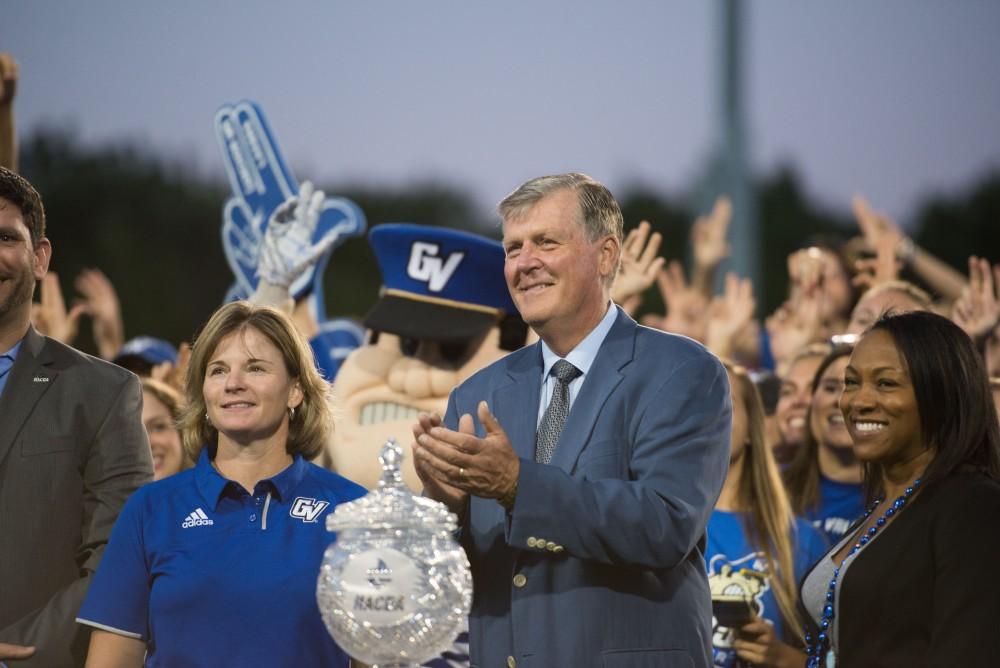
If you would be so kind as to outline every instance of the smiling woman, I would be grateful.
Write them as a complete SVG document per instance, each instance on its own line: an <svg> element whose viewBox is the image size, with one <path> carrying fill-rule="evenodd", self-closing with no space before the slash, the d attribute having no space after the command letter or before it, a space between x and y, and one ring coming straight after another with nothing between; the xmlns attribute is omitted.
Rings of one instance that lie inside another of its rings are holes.
<svg viewBox="0 0 1000 668"><path fill-rule="evenodd" d="M86 666L103 668L147 665L251 665L348 666L349 660L323 627L315 597L315 584L323 552L329 541L323 517L340 503L362 496L365 489L308 461L320 452L332 426L327 384L317 372L309 346L289 319L278 311L236 301L216 311L193 345L186 383L186 404L180 419L185 449L197 463L193 468L144 487L130 498L114 529L108 549L79 614L78 622L95 627Z"/></svg>
<svg viewBox="0 0 1000 668"><path fill-rule="evenodd" d="M309 347L288 319L273 309L251 306L243 301L220 308L202 330L193 349L186 380L186 408L181 419L185 448L195 460L205 447L214 443L222 445L223 457L240 452L239 446L266 447L272 457L300 455L311 460L321 451L331 424L331 409L328 396L329 386L316 371ZM269 447L279 441L284 448Z"/></svg>
<svg viewBox="0 0 1000 668"><path fill-rule="evenodd" d="M983 361L968 336L951 321L926 311L881 317L858 343L846 369L841 408L859 460L863 463L869 510L813 569L802 585L803 602L814 623L809 667L827 666L830 652L836 652L836 666L993 666L1000 651L995 625L1000 617L1000 582L990 575L1000 560L1000 533L996 529L1000 508L1000 429Z"/></svg>
<svg viewBox="0 0 1000 668"><path fill-rule="evenodd" d="M815 343L801 350L791 361L785 374L781 377L778 400L775 409L775 413L780 441L773 444L775 458L779 465L788 464L802 446L808 430L807 417L812 395L811 391L813 380L822 361L832 351L828 343Z"/></svg>
<svg viewBox="0 0 1000 668"><path fill-rule="evenodd" d="M181 437L176 425L183 401L179 393L171 386L163 382L150 378L140 378L143 395L142 422L148 436L153 460L154 480L160 480L191 466L191 462L182 449Z"/></svg>
<svg viewBox="0 0 1000 668"><path fill-rule="evenodd" d="M807 427L802 445L783 474L794 512L809 520L822 531L830 542L838 540L847 528L863 512L862 471L853 451L851 441L839 405L845 369L852 350L851 345L838 345L819 364L811 384L812 390L805 419Z"/></svg>
<svg viewBox="0 0 1000 668"><path fill-rule="evenodd" d="M932 458L934 452L921 433L919 414L914 389L905 364L890 334L883 329L872 331L857 348L846 369L841 402L845 422L852 441L856 457L863 462L874 463L883 467Z"/></svg>

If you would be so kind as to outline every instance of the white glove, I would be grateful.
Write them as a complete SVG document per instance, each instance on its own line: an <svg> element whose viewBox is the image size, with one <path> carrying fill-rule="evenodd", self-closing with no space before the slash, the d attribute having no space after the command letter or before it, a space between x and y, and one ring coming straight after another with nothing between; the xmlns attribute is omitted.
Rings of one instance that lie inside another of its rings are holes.
<svg viewBox="0 0 1000 668"><path fill-rule="evenodd" d="M313 238L325 198L323 191L315 190L311 182L305 181L301 186L298 195L290 197L272 213L259 249L257 275L263 281L287 290L291 285L307 268L318 260L340 234L333 229L315 244Z"/></svg>

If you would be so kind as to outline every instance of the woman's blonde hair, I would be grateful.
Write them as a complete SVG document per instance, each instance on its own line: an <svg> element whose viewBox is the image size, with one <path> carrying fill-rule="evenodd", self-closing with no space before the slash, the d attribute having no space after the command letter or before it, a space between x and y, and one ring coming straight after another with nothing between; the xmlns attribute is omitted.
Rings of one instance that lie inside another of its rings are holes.
<svg viewBox="0 0 1000 668"><path fill-rule="evenodd" d="M771 581L771 587L788 630L793 631L802 642L802 620L798 613L797 602L793 535L796 530L795 518L781 479L778 467L765 436L765 414L758 390L744 367L725 363L733 382L733 391L746 408L748 439L740 467L737 501L740 510L747 512L744 525L751 548L764 554Z"/></svg>
<svg viewBox="0 0 1000 668"><path fill-rule="evenodd" d="M291 455L300 454L307 459L313 459L322 451L332 429L332 415L329 384L316 370L313 354L309 344L287 316L274 308L254 305L241 301L227 304L216 311L202 329L193 345L185 383L185 403L179 422L185 452L196 462L204 446L217 443L218 433L207 418L203 387L208 363L222 339L231 334L252 329L267 338L280 352L288 375L297 382L303 394L302 403L290 414L286 450Z"/></svg>
<svg viewBox="0 0 1000 668"><path fill-rule="evenodd" d="M139 377L143 392L148 392L166 407L171 417L171 426L180 432L179 422L182 414L184 400L180 392L168 383L149 377ZM180 470L184 470L193 466L193 461L186 449L182 449L182 460Z"/></svg>

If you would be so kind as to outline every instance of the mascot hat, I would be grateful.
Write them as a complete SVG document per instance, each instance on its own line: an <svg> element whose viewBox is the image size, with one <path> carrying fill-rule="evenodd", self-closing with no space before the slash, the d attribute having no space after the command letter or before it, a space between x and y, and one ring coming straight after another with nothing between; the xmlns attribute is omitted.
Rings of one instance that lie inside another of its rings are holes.
<svg viewBox="0 0 1000 668"><path fill-rule="evenodd" d="M448 342L465 340L479 335L510 315L518 315L502 275L505 255L501 243L477 235L452 229L412 224L385 224L374 227L368 235L384 281L379 300L365 317L365 326L373 330L387 332L404 337Z"/></svg>

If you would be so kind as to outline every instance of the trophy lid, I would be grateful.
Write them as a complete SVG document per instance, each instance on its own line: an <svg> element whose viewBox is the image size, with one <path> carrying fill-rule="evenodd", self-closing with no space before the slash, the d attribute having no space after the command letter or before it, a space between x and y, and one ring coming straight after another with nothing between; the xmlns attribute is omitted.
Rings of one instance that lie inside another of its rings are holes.
<svg viewBox="0 0 1000 668"><path fill-rule="evenodd" d="M404 456L403 448L392 438L388 438L378 457L384 471L375 489L359 499L338 505L333 513L327 515L326 524L328 531L340 531L352 529L418 529L430 532L441 530L451 532L457 528L457 518L444 504L429 498L414 495L404 483L400 469Z"/></svg>

